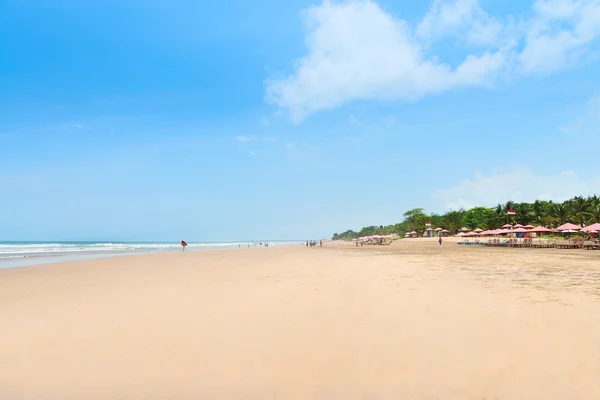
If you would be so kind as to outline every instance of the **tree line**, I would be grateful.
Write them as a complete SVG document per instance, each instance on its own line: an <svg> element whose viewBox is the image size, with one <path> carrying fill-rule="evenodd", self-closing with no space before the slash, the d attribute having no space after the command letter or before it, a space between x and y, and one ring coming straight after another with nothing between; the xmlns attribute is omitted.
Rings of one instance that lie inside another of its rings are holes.
<svg viewBox="0 0 600 400"><path fill-rule="evenodd" d="M588 197L578 196L563 202L558 202L537 200L532 203L509 201L491 208L485 207L475 207L467 210L461 209L440 214L433 213L427 214L424 209L418 208L407 211L403 214L403 220L395 224L383 226L367 226L358 231L348 230L342 233L334 233L332 240L349 240L360 237L375 235L397 234L403 237L405 233L415 231L420 235L424 232L426 222L430 222L432 228L442 227L449 230L451 234L456 234L463 226L472 229L480 228L486 230L496 229L505 224L539 225L551 228L570 222L583 226L600 222L600 196L594 195ZM508 215L507 210L515 210L515 215Z"/></svg>

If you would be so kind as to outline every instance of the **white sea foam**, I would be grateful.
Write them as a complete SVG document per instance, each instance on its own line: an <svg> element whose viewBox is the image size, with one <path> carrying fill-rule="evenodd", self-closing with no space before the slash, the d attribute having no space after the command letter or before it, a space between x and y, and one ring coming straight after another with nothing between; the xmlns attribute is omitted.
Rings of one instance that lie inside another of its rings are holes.
<svg viewBox="0 0 600 400"><path fill-rule="evenodd" d="M75 242L58 242L54 243L28 242L0 242L0 260L7 259L34 257L55 257L63 255L76 256L111 254L129 254L158 252L181 251L181 245L178 243L149 243ZM229 242L225 243L188 243L187 251L193 251L219 249L252 248L264 246L264 242ZM288 242L278 241L276 242L269 242L269 246L276 246L295 245L301 242Z"/></svg>

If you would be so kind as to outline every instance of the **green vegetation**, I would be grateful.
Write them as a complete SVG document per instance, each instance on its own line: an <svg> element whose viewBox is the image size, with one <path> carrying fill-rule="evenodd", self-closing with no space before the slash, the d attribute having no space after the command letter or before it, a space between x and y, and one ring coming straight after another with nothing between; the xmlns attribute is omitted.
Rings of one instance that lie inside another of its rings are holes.
<svg viewBox="0 0 600 400"><path fill-rule="evenodd" d="M538 200L533 203L517 203L510 201L505 204L498 204L495 208L477 207L467 210L450 211L444 214L427 214L424 209L419 208L407 211L403 215L403 221L388 226L372 226L364 227L358 232L352 230L333 234L333 240L349 240L363 236L397 234L403 237L406 232L416 231L420 236L426 228L424 223L431 222L433 228L439 227L447 229L453 234L457 233L463 226L471 229L480 228L485 230L498 228L502 225L507 223L514 224L519 223L523 225L541 225L547 227L556 227L567 222L584 225L600 222L600 197L595 195L586 198L581 196L575 197L562 203ZM510 215L506 213L508 209L516 210L516 215Z"/></svg>

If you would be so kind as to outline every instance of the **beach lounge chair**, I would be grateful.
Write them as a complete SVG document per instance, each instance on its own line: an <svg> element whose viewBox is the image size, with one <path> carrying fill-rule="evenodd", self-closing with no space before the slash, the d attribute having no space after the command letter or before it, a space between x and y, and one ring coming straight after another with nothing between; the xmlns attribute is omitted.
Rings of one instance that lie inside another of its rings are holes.
<svg viewBox="0 0 600 400"><path fill-rule="evenodd" d="M578 248L582 248L584 241L583 239L577 239L572 242L568 241L564 242L566 243L557 244L557 247L561 248L570 249Z"/></svg>

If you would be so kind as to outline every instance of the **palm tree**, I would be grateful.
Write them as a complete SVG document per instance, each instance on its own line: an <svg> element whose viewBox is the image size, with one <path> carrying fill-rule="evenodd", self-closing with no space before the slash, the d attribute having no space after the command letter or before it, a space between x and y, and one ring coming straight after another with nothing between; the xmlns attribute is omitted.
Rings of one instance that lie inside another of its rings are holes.
<svg viewBox="0 0 600 400"><path fill-rule="evenodd" d="M496 225L502 224L504 220L505 222L507 219L507 211L502 204L498 204L495 209L494 211L497 222ZM496 228L498 227L497 225Z"/></svg>
<svg viewBox="0 0 600 400"><path fill-rule="evenodd" d="M543 203L539 200L537 200L533 203L532 208L532 219L539 225L543 225L544 218L545 216L544 207Z"/></svg>
<svg viewBox="0 0 600 400"><path fill-rule="evenodd" d="M518 222L524 225L529 225L533 218L532 206L528 203L519 203L514 205L514 209L516 212Z"/></svg>
<svg viewBox="0 0 600 400"><path fill-rule="evenodd" d="M600 223L600 199L596 196L592 196L590 200L588 208L588 214L590 218L589 222L591 223L589 224L596 223Z"/></svg>
<svg viewBox="0 0 600 400"><path fill-rule="evenodd" d="M571 207L571 212L573 216L579 224L580 226L584 226L587 219L589 215L587 211L588 209L588 200L581 196L574 197L569 203Z"/></svg>
<svg viewBox="0 0 600 400"><path fill-rule="evenodd" d="M567 222L570 215L570 210L567 204L564 203L560 204L558 203L553 205L552 210L552 215L554 219L555 223L557 223L557 225L561 225Z"/></svg>

